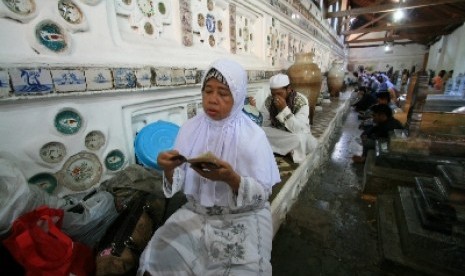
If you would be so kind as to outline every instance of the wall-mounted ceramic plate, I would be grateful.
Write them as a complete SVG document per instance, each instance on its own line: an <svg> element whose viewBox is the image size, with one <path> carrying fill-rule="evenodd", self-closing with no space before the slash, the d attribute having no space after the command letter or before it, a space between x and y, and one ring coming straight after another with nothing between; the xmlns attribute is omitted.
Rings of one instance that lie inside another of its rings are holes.
<svg viewBox="0 0 465 276"><path fill-rule="evenodd" d="M61 171L57 172L57 177L60 183L62 183L68 188L73 191L83 191L88 189L97 184L100 180L102 173L102 165L96 155L92 153L86 152L81 152L75 155L74 155L67 160L64 165Z"/></svg>
<svg viewBox="0 0 465 276"><path fill-rule="evenodd" d="M205 25L205 18L203 14L201 13L200 12L197 16L197 22L200 27L206 26Z"/></svg>
<svg viewBox="0 0 465 276"><path fill-rule="evenodd" d="M96 130L88 133L85 138L85 145L89 150L93 150L95 151L100 149L105 143L105 135L100 131Z"/></svg>
<svg viewBox="0 0 465 276"><path fill-rule="evenodd" d="M137 1L137 5L140 11L144 16L149 17L153 16L155 13L153 0L135 0Z"/></svg>
<svg viewBox="0 0 465 276"><path fill-rule="evenodd" d="M82 119L80 115L76 112L71 110L64 110L56 114L54 124L55 122L55 127L60 133L64 134L69 135L77 133L80 129L82 125Z"/></svg>
<svg viewBox="0 0 465 276"><path fill-rule="evenodd" d="M213 11L215 4L214 0L207 0L207 8L209 11Z"/></svg>
<svg viewBox="0 0 465 276"><path fill-rule="evenodd" d="M42 146L39 152L40 156L42 160L48 163L58 163L62 161L66 155L66 149L65 145L59 142L49 142Z"/></svg>
<svg viewBox="0 0 465 276"><path fill-rule="evenodd" d="M58 5L58 9L59 13L63 19L72 24L78 24L82 22L84 17L84 16L81 10L73 1L69 0L59 0Z"/></svg>
<svg viewBox="0 0 465 276"><path fill-rule="evenodd" d="M115 171L121 169L124 164L125 160L125 155L119 150L113 150L106 156L105 161L105 165L108 170Z"/></svg>
<svg viewBox="0 0 465 276"><path fill-rule="evenodd" d="M216 24L215 17L213 15L209 14L207 14L205 24L208 31L208 32L213 33L215 32L216 28Z"/></svg>
<svg viewBox="0 0 465 276"><path fill-rule="evenodd" d="M20 16L28 16L32 14L36 11L36 5L34 0L2 0L3 4L7 7L9 11Z"/></svg>
<svg viewBox="0 0 465 276"><path fill-rule="evenodd" d="M54 175L47 173L40 173L31 177L28 181L29 184L37 186L46 191L47 193L52 194L56 188L57 186L57 180Z"/></svg>
<svg viewBox="0 0 465 276"><path fill-rule="evenodd" d="M209 41L209 45L212 47L214 47L216 43L214 35L210 35L208 41Z"/></svg>
<svg viewBox="0 0 465 276"><path fill-rule="evenodd" d="M54 22L50 20L44 20L37 25L35 31L35 35L38 42L42 46L52 52L57 53L65 52L69 46L69 42L66 34L64 30L61 26Z"/></svg>

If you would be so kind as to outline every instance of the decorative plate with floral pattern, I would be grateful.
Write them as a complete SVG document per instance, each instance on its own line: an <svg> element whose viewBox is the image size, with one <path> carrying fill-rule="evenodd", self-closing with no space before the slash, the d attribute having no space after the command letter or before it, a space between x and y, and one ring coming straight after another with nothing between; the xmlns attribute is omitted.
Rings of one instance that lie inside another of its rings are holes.
<svg viewBox="0 0 465 276"><path fill-rule="evenodd" d="M60 183L62 183L68 188L73 191L83 191L88 189L97 184L100 180L102 173L102 165L98 158L95 154L83 151L69 158L64 165L61 171L57 172L57 177Z"/></svg>

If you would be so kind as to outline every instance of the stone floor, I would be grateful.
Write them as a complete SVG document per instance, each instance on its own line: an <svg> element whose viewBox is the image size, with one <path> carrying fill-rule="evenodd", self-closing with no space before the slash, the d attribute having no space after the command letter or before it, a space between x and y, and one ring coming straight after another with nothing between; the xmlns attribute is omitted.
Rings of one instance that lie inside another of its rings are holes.
<svg viewBox="0 0 465 276"><path fill-rule="evenodd" d="M333 146L330 158L325 164L321 174L311 179L300 194L298 199L286 216L286 221L281 226L274 238L272 255L273 275L277 276L282 275L290 276L307 275L421 275L414 272L382 261L379 251L377 232L376 210L374 198L370 198L362 195L363 165L352 163L351 155L361 153L361 145L357 142L359 135L357 113L351 109L342 128L338 130L340 135Z"/></svg>
<svg viewBox="0 0 465 276"><path fill-rule="evenodd" d="M311 125L311 131L313 136L318 139L322 136L329 124L336 114L338 109L342 103L337 100L332 100L331 103L321 105L321 110L317 111L315 114L313 125ZM280 173L281 179L281 183L279 183L273 187L273 192L270 198L271 202L279 192L282 187L290 177L292 173L298 166L298 164L293 163L292 158L288 155L286 156L275 156L278 166ZM345 95L346 97L349 95Z"/></svg>

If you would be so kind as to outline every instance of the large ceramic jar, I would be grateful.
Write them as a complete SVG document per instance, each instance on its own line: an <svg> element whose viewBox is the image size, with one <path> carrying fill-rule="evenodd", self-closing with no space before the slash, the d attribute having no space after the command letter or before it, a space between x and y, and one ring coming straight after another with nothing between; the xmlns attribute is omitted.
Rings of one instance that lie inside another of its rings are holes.
<svg viewBox="0 0 465 276"><path fill-rule="evenodd" d="M342 61L338 61L337 60L333 61L332 66L328 72L327 82L329 91L331 97L339 97L339 93L341 92L343 85L344 76L345 72Z"/></svg>
<svg viewBox="0 0 465 276"><path fill-rule="evenodd" d="M296 59L294 64L289 67L287 72L289 76L292 87L297 91L307 96L309 103L310 108L309 121L312 125L314 116L316 103L321 91L322 77L321 71L317 64L314 63L314 53L309 52L307 53L300 53L295 55Z"/></svg>

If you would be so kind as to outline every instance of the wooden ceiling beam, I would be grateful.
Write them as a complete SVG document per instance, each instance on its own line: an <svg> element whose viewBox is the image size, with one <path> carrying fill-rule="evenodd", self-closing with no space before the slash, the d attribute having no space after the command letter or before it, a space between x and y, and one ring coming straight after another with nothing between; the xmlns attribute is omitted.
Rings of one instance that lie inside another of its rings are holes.
<svg viewBox="0 0 465 276"><path fill-rule="evenodd" d="M391 36L375 38L367 39L360 39L354 40L356 39L350 40L345 43L352 44L368 43L381 41L386 42L391 42L401 40L407 40L405 39L417 41L429 38L426 35L422 36L414 36L403 35L399 36L395 36L389 37Z"/></svg>
<svg viewBox="0 0 465 276"><path fill-rule="evenodd" d="M429 21L416 22L412 23L404 24L389 25L370 28L357 29L351 30L347 30L342 32L343 35L355 34L357 33L378 32L392 30L400 29L419 28L426 27L445 26L451 24L465 22L465 17L459 18L452 18L439 20Z"/></svg>
<svg viewBox="0 0 465 276"><path fill-rule="evenodd" d="M361 26L356 30L361 30L373 24L389 15L390 14L386 13L370 21L362 26Z"/></svg>
<svg viewBox="0 0 465 276"><path fill-rule="evenodd" d="M326 19L331 18L338 17L351 16L355 16L363 14L376 13L388 12L392 12L398 9L404 9L402 10L410 9L414 9L429 6L448 4L454 3L463 2L463 0L411 0L407 2L398 4L397 3L378 5L373 5L366 7L362 8L358 8L341 11L331 12L326 12L324 15Z"/></svg>
<svg viewBox="0 0 465 276"><path fill-rule="evenodd" d="M366 45L349 45L346 47L351 48L364 48L381 47L385 45L383 44L370 44ZM411 41L409 42L400 42L394 44L396 45L405 45L417 43L418 42Z"/></svg>

